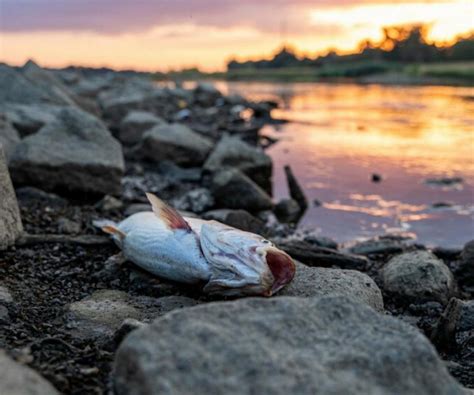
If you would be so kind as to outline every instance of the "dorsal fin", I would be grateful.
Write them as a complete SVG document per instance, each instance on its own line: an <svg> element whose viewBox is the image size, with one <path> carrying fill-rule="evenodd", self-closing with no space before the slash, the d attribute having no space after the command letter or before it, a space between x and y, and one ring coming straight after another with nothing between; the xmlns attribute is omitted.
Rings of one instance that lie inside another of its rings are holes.
<svg viewBox="0 0 474 395"><path fill-rule="evenodd" d="M155 215L166 223L170 229L175 229L192 230L190 226L182 216L173 208L168 205L160 199L155 195L151 193L145 193L148 199L152 206L152 209Z"/></svg>

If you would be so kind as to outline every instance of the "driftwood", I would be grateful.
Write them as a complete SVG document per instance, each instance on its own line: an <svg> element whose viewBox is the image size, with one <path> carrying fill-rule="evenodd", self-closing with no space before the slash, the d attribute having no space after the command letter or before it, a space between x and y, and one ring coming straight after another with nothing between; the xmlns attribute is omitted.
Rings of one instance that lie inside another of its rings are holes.
<svg viewBox="0 0 474 395"><path fill-rule="evenodd" d="M308 208L308 201L302 189L292 171L289 165L285 165L284 170L286 175L289 191L291 198L295 200L298 204L303 212Z"/></svg>
<svg viewBox="0 0 474 395"><path fill-rule="evenodd" d="M285 251L293 258L309 266L326 267L337 266L344 269L356 269L361 270L365 268L369 261L366 257L339 252L335 250L323 247L316 246L303 241L293 240L278 243L278 247Z"/></svg>
<svg viewBox="0 0 474 395"><path fill-rule="evenodd" d="M74 235L52 234L23 234L16 242L16 246L25 246L37 244L48 243L60 243L73 244L93 246L102 245L108 245L111 241L107 236L91 235Z"/></svg>

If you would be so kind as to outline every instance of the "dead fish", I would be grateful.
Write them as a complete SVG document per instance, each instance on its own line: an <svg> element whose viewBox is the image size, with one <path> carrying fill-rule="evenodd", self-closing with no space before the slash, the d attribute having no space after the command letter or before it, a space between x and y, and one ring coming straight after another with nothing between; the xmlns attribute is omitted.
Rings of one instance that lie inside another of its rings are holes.
<svg viewBox="0 0 474 395"><path fill-rule="evenodd" d="M204 283L204 293L233 296L254 295L271 296L292 280L295 272L295 265L288 255L274 246L271 242L258 235L233 228L217 222L184 217L153 194L146 194L152 206L153 212L143 212L134 214L117 224L111 221L95 221L95 225L101 227L103 231L110 234L123 253L124 257L151 273L163 278L184 283Z"/></svg>
<svg viewBox="0 0 474 395"><path fill-rule="evenodd" d="M276 247L273 243L261 236L234 228L215 221L208 221L192 218L184 218L200 238L200 242L203 253L210 265L212 275L203 292L230 296L255 295L271 296L281 289L293 279L295 272L295 264L290 256Z"/></svg>

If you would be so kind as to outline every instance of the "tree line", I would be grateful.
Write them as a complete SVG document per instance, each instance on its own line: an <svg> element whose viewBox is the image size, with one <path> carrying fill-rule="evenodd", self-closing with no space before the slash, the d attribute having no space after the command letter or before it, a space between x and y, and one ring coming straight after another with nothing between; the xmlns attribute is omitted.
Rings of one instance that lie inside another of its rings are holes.
<svg viewBox="0 0 474 395"><path fill-rule="evenodd" d="M330 50L327 54L313 58L304 56L298 56L292 48L285 46L274 55L271 59L251 60L240 62L234 59L230 60L227 65L228 70L248 68L259 69L297 67L318 67L327 64L362 61L373 62L425 63L455 61L467 61L474 60L474 31L458 37L450 44L431 43L427 41L428 26L421 24L411 25L391 26L383 28L383 37L381 41L377 42L365 40L359 44L358 51L352 54L340 55L334 50Z"/></svg>

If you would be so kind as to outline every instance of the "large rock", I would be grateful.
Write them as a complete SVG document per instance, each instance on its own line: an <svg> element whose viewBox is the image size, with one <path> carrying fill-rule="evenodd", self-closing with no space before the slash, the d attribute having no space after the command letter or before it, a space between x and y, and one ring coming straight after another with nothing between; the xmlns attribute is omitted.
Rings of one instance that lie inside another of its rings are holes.
<svg viewBox="0 0 474 395"><path fill-rule="evenodd" d="M455 291L455 284L453 276L449 269L444 263L431 253L427 251L415 251L396 256L387 263L382 270L382 274L383 286L385 290L400 297L415 300L434 300L446 304Z"/></svg>
<svg viewBox="0 0 474 395"><path fill-rule="evenodd" d="M20 141L20 137L16 129L12 125L6 118L3 114L0 114L0 143L3 147L5 155L8 161L11 156L16 146Z"/></svg>
<svg viewBox="0 0 474 395"><path fill-rule="evenodd" d="M383 311L384 306L382 294L379 288L373 280L368 276L358 271L322 268L314 267L309 267L296 261L296 273L294 279L277 295L282 296L315 297L326 296L346 296L352 300L365 304L379 311Z"/></svg>
<svg viewBox="0 0 474 395"><path fill-rule="evenodd" d="M70 193L103 194L116 194L120 192L121 186L121 179L124 169L124 165L121 147L119 142L115 140L99 119L75 107L66 107L58 115L56 120L42 128L39 132L24 139L17 147L11 159L10 164L13 179L15 183L33 185L45 190L58 190Z"/></svg>
<svg viewBox="0 0 474 395"><path fill-rule="evenodd" d="M98 96L98 101L103 113L105 119L112 128L119 127L120 123L127 114L132 110L147 110L151 109L152 105L150 98L157 89L152 84L150 81L139 79L128 79L122 83L112 86L110 89L100 92Z"/></svg>
<svg viewBox="0 0 474 395"><path fill-rule="evenodd" d="M256 212L273 208L273 203L269 195L248 177L237 169L224 169L213 174L211 182L211 188L217 207L233 209L242 209L251 212Z"/></svg>
<svg viewBox="0 0 474 395"><path fill-rule="evenodd" d="M55 395L60 393L49 382L33 370L9 358L3 350L0 350L0 394L5 395Z"/></svg>
<svg viewBox="0 0 474 395"><path fill-rule="evenodd" d="M20 72L13 68L3 64L0 64L0 103L5 103L9 102L13 103L30 104L45 102L45 103L58 104L65 104L62 102L58 101L56 97L51 97L48 91L44 91L29 80Z"/></svg>
<svg viewBox="0 0 474 395"><path fill-rule="evenodd" d="M144 133L141 144L140 151L143 156L150 161L159 162L166 160L171 161L179 165L188 166L200 165L204 162L212 147L212 142L206 138L194 132L186 126L181 124L166 124L159 125Z"/></svg>
<svg viewBox="0 0 474 395"><path fill-rule="evenodd" d="M205 163L204 168L210 171L216 171L226 167L234 167L242 171L267 192L271 193L272 163L271 158L260 149L243 142L240 138L224 135L214 149Z"/></svg>
<svg viewBox="0 0 474 395"><path fill-rule="evenodd" d="M127 116L121 121L118 137L122 142L130 144L138 143L141 139L144 132L154 126L163 124L166 122L162 119L149 112L143 111L132 111L127 114Z"/></svg>
<svg viewBox="0 0 474 395"><path fill-rule="evenodd" d="M201 216L207 220L214 220L236 228L244 231L251 232L257 234L264 234L266 231L265 223L263 221L244 210L218 209L206 212Z"/></svg>
<svg viewBox="0 0 474 395"><path fill-rule="evenodd" d="M1 199L0 210L0 250L12 245L23 230L17 201L10 177L7 166L5 157L3 153L2 145L0 143L0 195Z"/></svg>
<svg viewBox="0 0 474 395"><path fill-rule="evenodd" d="M21 69L24 76L36 86L40 88L42 92L47 92L48 96L52 98L54 102L64 105L75 105L75 101L72 94L65 85L50 72L40 67L33 60L29 60Z"/></svg>
<svg viewBox="0 0 474 395"><path fill-rule="evenodd" d="M231 302L212 303L167 314L149 326L134 331L123 342L116 355L113 379L116 395L189 394L366 394L381 395L404 394L433 395L459 395L469 393L452 378L431 344L418 330L394 318L382 315L368 307L341 297L319 298L249 298Z"/></svg>

